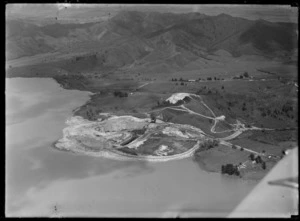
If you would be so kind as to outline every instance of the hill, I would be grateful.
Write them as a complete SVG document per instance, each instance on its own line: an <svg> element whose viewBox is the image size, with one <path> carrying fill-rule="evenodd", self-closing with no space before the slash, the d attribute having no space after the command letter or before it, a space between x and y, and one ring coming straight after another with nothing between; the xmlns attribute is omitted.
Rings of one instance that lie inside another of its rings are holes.
<svg viewBox="0 0 300 221"><path fill-rule="evenodd" d="M70 53L95 51L102 58L104 66L143 69L153 69L153 71L183 70L191 63L197 63L203 59L208 60L210 55L219 50L224 50L235 57L239 57L243 55L258 55L271 58L283 58L292 57L294 53L293 47L297 45L296 25L288 23L273 23L262 20L252 21L223 14L216 16L209 16L198 13L175 14L170 13L126 11L121 11L107 20L84 23L68 24L55 23L38 25L26 19L9 19L6 24L6 56L7 60L51 52Z"/></svg>

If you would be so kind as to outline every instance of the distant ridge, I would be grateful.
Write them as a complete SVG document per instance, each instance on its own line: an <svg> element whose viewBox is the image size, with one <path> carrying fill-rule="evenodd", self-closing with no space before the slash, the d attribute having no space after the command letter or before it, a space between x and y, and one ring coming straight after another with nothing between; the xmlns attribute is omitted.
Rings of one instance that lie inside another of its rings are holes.
<svg viewBox="0 0 300 221"><path fill-rule="evenodd" d="M297 26L292 23L275 23L263 20L254 21L231 16L224 13L214 16L209 16L199 13L186 13L182 14L170 13L129 11L122 11L106 20L80 24L61 24L57 21L52 24L39 26L24 19L11 19L6 22L6 59L12 59L54 51L65 53L67 51L73 52L80 51L98 51L97 64L102 62L104 66L117 66L115 67L145 65L150 62L160 62L164 59L168 60L162 64L175 68L183 68L187 64L199 58L204 58L218 50L224 50L236 57L254 54L271 58L284 58L292 55L297 44Z"/></svg>

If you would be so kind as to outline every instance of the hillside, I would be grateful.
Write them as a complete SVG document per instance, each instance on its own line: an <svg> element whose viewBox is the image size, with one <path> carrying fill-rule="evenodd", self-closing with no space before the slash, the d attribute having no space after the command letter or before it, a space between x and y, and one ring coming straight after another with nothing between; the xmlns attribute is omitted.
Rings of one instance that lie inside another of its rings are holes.
<svg viewBox="0 0 300 221"><path fill-rule="evenodd" d="M297 42L296 26L292 24L274 23L263 21L252 21L223 14L216 16L209 16L198 13L175 14L169 13L122 11L107 20L79 24L65 24L57 23L42 25L38 25L24 19L9 19L6 24L6 60L51 52L70 53L95 51L103 61L103 64L96 64L111 67L150 68L155 71L182 70L189 64L201 59L208 60L208 56L219 50L224 50L236 57L244 55L258 55L273 58L277 57L282 58L293 57L293 49Z"/></svg>

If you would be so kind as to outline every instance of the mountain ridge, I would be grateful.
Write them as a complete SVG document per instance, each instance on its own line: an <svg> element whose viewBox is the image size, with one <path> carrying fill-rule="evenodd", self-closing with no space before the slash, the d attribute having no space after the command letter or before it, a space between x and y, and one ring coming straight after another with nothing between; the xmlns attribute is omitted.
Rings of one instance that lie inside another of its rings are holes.
<svg viewBox="0 0 300 221"><path fill-rule="evenodd" d="M224 13L216 16L210 16L199 13L186 13L182 14L172 13L128 11L122 11L106 21L77 24L63 24L57 23L39 26L23 20L7 20L6 25L6 60L14 59L24 56L30 56L53 51L67 52L86 51L95 51L105 61L102 65L121 67L141 65L147 65L143 62L148 55L148 62L154 62L164 64L164 60L168 60L167 65L179 64L183 69L186 64L194 61L198 58L205 58L209 55L219 50L224 50L236 57L243 55L257 55L273 58L292 56L294 47L297 46L297 30L294 23L271 22L262 20L254 21L228 15ZM149 55L160 54L157 58Z"/></svg>

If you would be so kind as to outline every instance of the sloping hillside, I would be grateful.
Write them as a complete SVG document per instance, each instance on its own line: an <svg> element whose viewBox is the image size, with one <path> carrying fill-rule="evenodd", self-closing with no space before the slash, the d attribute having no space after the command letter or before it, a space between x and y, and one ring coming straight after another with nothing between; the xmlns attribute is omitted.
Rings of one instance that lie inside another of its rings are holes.
<svg viewBox="0 0 300 221"><path fill-rule="evenodd" d="M101 62L96 61L95 65L114 67L128 67L157 69L167 70L172 69L183 70L187 64L194 63L198 59L205 59L209 60L208 55L222 49L237 57L243 55L257 55L266 56L270 58L292 56L293 49L297 42L297 28L294 24L284 23L272 23L261 20L257 21L252 21L223 14L216 16L209 16L197 13L178 14L151 12L122 11L106 21L80 24L62 24L58 23L38 26L25 20L9 20L6 24L6 56L7 60L44 53L56 51L61 53L92 52L96 53Z"/></svg>
<svg viewBox="0 0 300 221"><path fill-rule="evenodd" d="M252 43L255 48L265 53L273 54L277 52L290 52L297 47L297 37L296 32L293 26L282 23L275 24L267 21L260 20L256 22L240 36L240 40L242 44Z"/></svg>

